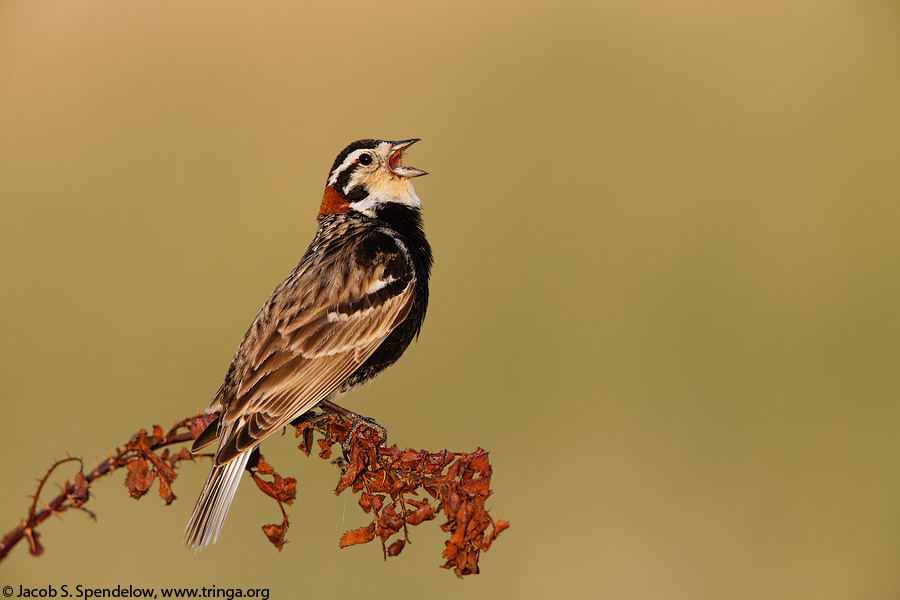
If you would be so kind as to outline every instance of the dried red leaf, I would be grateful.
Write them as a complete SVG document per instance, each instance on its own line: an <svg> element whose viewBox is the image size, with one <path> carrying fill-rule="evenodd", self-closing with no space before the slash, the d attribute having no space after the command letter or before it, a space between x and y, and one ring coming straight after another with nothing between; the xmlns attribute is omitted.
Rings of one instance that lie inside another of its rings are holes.
<svg viewBox="0 0 900 600"><path fill-rule="evenodd" d="M450 481L458 479L460 475L460 471L462 464L464 464L468 458L468 454L462 454L459 459L449 464L447 472L443 477L444 481Z"/></svg>
<svg viewBox="0 0 900 600"><path fill-rule="evenodd" d="M265 463L260 455L260 466L266 466L265 470L257 470L253 475L253 479L259 489L269 496L275 499L281 503L291 504L296 497L296 479L292 478L283 478L271 467ZM266 481L259 475L266 472L272 476L272 481Z"/></svg>
<svg viewBox="0 0 900 600"><path fill-rule="evenodd" d="M409 470L417 470L419 464L423 457L423 453L421 452L410 450L406 450L401 456L400 460L403 467Z"/></svg>
<svg viewBox="0 0 900 600"><path fill-rule="evenodd" d="M368 489L373 492L389 493L395 488L395 481L392 475L389 475L387 471L382 469L372 473L371 473L366 477Z"/></svg>
<svg viewBox="0 0 900 600"><path fill-rule="evenodd" d="M466 528L471 517L472 509L470 505L464 503L460 507L459 511L455 514L456 522L450 540L453 543L458 546L462 546L465 542L465 536Z"/></svg>
<svg viewBox="0 0 900 600"><path fill-rule="evenodd" d="M257 473L262 475L266 475L270 474L275 473L274 468L267 463L262 455L258 454L258 458L256 466Z"/></svg>
<svg viewBox="0 0 900 600"><path fill-rule="evenodd" d="M169 456L167 460L170 466L174 469L179 462L186 460L192 460L193 456L190 452L186 447L182 447L179 452Z"/></svg>
<svg viewBox="0 0 900 600"><path fill-rule="evenodd" d="M170 482L177 478L177 475L173 468L162 458L149 450L148 451L145 456L153 465L153 467L160 477L165 479Z"/></svg>
<svg viewBox="0 0 900 600"><path fill-rule="evenodd" d="M346 468L339 479L338 485L335 490L335 494L339 494L345 489L355 482L358 476L363 470L364 466L362 453L359 450L359 446L354 446L351 450L351 454Z"/></svg>
<svg viewBox="0 0 900 600"><path fill-rule="evenodd" d="M288 527L288 522L284 522L281 524L272 524L266 525L261 528L262 530L269 540L276 548L280 552L286 542L285 537Z"/></svg>
<svg viewBox="0 0 900 600"><path fill-rule="evenodd" d="M284 479L283 479L279 495L279 499L286 504L291 505L296 498L296 493L297 479L289 477Z"/></svg>
<svg viewBox="0 0 900 600"><path fill-rule="evenodd" d="M89 488L90 484L82 472L80 471L76 474L71 497L73 500L73 506L78 507L82 506L89 498Z"/></svg>
<svg viewBox="0 0 900 600"><path fill-rule="evenodd" d="M471 496L488 496L490 493L489 484L490 486L490 476L486 477L482 477L477 479L465 479L462 483L462 487L465 492Z"/></svg>
<svg viewBox="0 0 900 600"><path fill-rule="evenodd" d="M407 524L413 525L417 525L426 520L433 519L436 513L435 509L428 504L427 499L414 511L409 514L406 518Z"/></svg>
<svg viewBox="0 0 900 600"><path fill-rule="evenodd" d="M367 492L363 492L358 502L361 508L367 513L371 512L373 504L374 497L371 493Z"/></svg>
<svg viewBox="0 0 900 600"><path fill-rule="evenodd" d="M481 473L488 474L491 469L487 452L480 448L478 448L471 456L468 467Z"/></svg>
<svg viewBox="0 0 900 600"><path fill-rule="evenodd" d="M442 469L457 459L457 455L446 450L444 450L439 453L429 455L425 467L426 473L434 475L440 475Z"/></svg>
<svg viewBox="0 0 900 600"><path fill-rule="evenodd" d="M453 491L448 494L441 494L444 498L445 503L444 507L445 511L448 515L452 515L458 512L460 504L460 499L459 494Z"/></svg>
<svg viewBox="0 0 900 600"><path fill-rule="evenodd" d="M319 454L320 458L326 459L330 458L331 454L331 444L325 439L320 439L317 443L321 446L321 450Z"/></svg>
<svg viewBox="0 0 900 600"><path fill-rule="evenodd" d="M176 497L172 491L170 481L163 477L159 477L159 490L160 496L165 502L167 506L171 504L176 498Z"/></svg>
<svg viewBox="0 0 900 600"><path fill-rule="evenodd" d="M138 433L133 436L126 445L126 449L137 450L143 453L149 450L146 440L147 433L145 429L140 429Z"/></svg>
<svg viewBox="0 0 900 600"><path fill-rule="evenodd" d="M370 525L346 532L342 536L339 543L339 547L343 548L354 545L371 542L374 538L375 534L376 523L374 522L370 524Z"/></svg>
<svg viewBox="0 0 900 600"><path fill-rule="evenodd" d="M396 533L403 527L404 523L403 519L398 515L394 509L393 505L387 505L381 512L377 520L378 530L378 534L382 541L386 541L390 536Z"/></svg>
<svg viewBox="0 0 900 600"><path fill-rule="evenodd" d="M494 521L493 529L490 535L485 536L477 545L482 551L487 551L500 533L509 527L509 523L503 520Z"/></svg>
<svg viewBox="0 0 900 600"><path fill-rule="evenodd" d="M465 566L461 569L456 569L455 571L458 577L462 577L463 575L478 574L479 572L478 564L479 552L476 548L468 548L465 554L464 563Z"/></svg>
<svg viewBox="0 0 900 600"><path fill-rule="evenodd" d="M459 551L458 545L453 543L453 542L449 540L445 542L445 549L442 553L442 557L448 559L448 565L450 560L454 560L457 555Z"/></svg>
<svg viewBox="0 0 900 600"><path fill-rule="evenodd" d="M406 541L402 539L399 539L389 546L386 551L387 556L398 556L401 552L405 546Z"/></svg>
<svg viewBox="0 0 900 600"><path fill-rule="evenodd" d="M143 496L148 491L157 475L155 471L150 470L146 460L140 458L136 458L128 463L125 484L133 498L137 499Z"/></svg>
<svg viewBox="0 0 900 600"><path fill-rule="evenodd" d="M485 513L478 513L468 522L464 537L466 543L479 547L479 545L483 539L483 533L491 523L490 520Z"/></svg>

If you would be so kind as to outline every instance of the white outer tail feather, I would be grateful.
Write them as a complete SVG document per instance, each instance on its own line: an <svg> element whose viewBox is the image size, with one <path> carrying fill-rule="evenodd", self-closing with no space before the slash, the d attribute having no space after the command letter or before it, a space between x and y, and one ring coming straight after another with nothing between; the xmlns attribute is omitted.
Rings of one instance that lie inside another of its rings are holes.
<svg viewBox="0 0 900 600"><path fill-rule="evenodd" d="M185 530L184 543L185 548L198 551L208 544L216 542L247 463L252 452L253 448L238 455L226 464L214 467L208 478Z"/></svg>

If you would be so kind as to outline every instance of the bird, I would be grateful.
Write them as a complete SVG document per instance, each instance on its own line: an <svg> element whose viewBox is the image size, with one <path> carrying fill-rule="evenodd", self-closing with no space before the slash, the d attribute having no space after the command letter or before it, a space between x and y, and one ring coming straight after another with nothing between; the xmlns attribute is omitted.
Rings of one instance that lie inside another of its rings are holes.
<svg viewBox="0 0 900 600"><path fill-rule="evenodd" d="M217 541L247 462L259 443L322 402L336 399L367 382L397 360L421 330L428 303L428 284L433 261L431 248L424 234L420 200L410 180L428 173L402 164L403 153L419 139L392 141L364 139L351 143L338 154L330 171L317 217L317 232L299 263L268 297L238 346L222 384L206 410L206 415L218 415L194 441L191 451L196 453L218 442L212 468L184 532L184 547L196 551Z"/></svg>

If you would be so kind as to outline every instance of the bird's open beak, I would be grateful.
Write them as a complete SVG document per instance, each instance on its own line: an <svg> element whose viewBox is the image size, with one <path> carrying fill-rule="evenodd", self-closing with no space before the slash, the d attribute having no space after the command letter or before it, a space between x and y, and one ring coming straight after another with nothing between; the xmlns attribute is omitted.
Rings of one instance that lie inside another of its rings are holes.
<svg viewBox="0 0 900 600"><path fill-rule="evenodd" d="M409 139L393 142L389 159L389 168L395 174L408 178L421 176L427 174L427 172L415 168L402 165L402 155L405 149L421 139Z"/></svg>

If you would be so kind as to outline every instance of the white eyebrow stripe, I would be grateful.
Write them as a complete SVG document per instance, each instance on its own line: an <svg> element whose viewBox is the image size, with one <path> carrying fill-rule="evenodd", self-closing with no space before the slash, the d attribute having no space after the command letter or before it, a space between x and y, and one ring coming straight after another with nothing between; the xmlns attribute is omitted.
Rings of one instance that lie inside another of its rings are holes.
<svg viewBox="0 0 900 600"><path fill-rule="evenodd" d="M369 153L373 150L363 148L354 151L349 154L337 169L334 170L328 181L328 185L334 185L339 175L358 159L363 153Z"/></svg>

